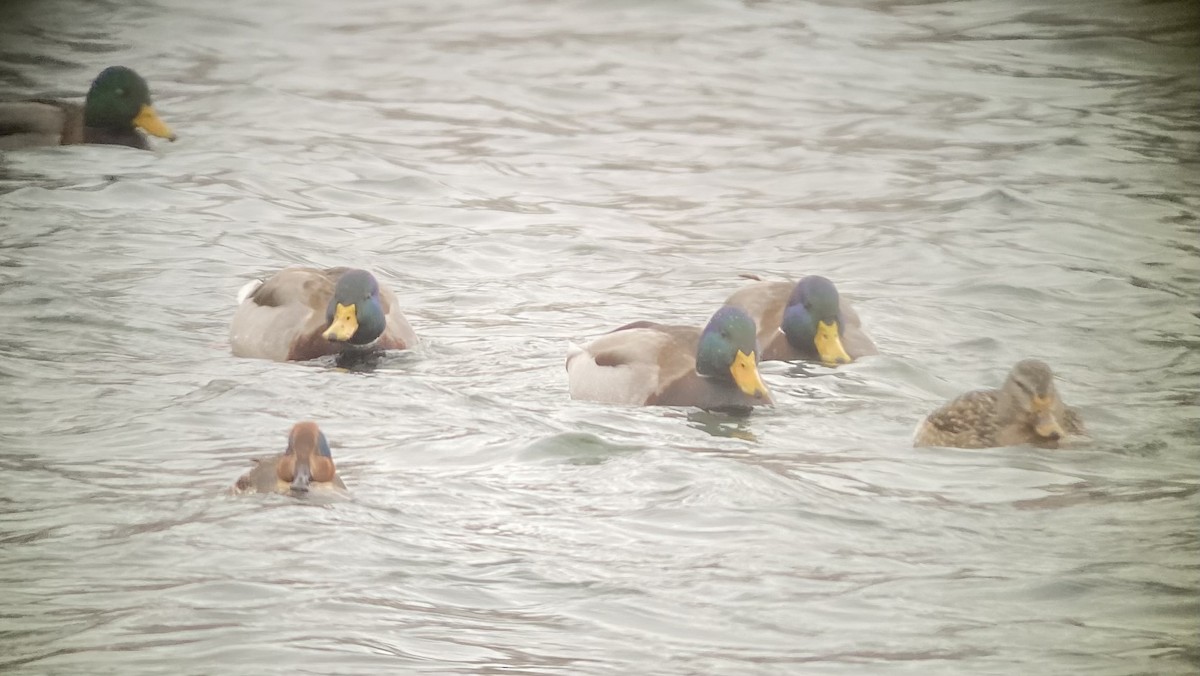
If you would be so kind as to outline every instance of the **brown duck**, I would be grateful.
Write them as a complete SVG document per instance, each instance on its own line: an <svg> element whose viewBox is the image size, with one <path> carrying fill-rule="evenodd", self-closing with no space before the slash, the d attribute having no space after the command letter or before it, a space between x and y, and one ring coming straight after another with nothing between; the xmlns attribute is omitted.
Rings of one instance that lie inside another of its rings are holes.
<svg viewBox="0 0 1200 676"><path fill-rule="evenodd" d="M1068 435L1084 435L1083 422L1077 411L1064 403L1057 392L1050 367L1040 360L1028 359L1019 362L1013 367L1001 388L974 391L961 395L930 414L919 426L914 442L917 447L936 446L966 448L983 448L1026 444L1046 448L1056 448Z"/></svg>
<svg viewBox="0 0 1200 676"><path fill-rule="evenodd" d="M294 424L290 433L286 451L282 454L258 461L255 467L237 480L233 489L234 493L279 493L283 494L302 493L312 490L333 491L345 491L346 487L337 473L327 440L315 422L306 421Z"/></svg>

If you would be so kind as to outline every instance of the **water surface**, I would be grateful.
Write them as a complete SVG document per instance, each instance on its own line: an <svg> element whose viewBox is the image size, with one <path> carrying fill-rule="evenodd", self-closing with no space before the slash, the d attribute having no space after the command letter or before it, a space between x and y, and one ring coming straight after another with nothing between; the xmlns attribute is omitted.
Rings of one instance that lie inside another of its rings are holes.
<svg viewBox="0 0 1200 676"><path fill-rule="evenodd" d="M101 67L119 63L139 69L180 140L147 153L97 146L9 152L0 161L0 472L0 669L6 673L489 674L1184 674L1200 670L1200 468L1200 315L1198 12L1192 2L535 2L128 2L47 0L0 7L0 81L11 96L80 96ZM701 323L741 282L741 272L779 279L822 272L852 297L883 354L846 367L763 365L779 405L744 420L687 410L622 408L569 401L563 362L567 345L636 319ZM287 264L366 266L396 290L423 344L367 373L231 358L226 335L239 286ZM1066 400L1082 409L1095 441L1070 450L916 451L909 444L917 421L949 396L998 382L1024 356L1051 362ZM319 420L354 499L333 505L224 494L252 458L281 450L292 422Z"/></svg>

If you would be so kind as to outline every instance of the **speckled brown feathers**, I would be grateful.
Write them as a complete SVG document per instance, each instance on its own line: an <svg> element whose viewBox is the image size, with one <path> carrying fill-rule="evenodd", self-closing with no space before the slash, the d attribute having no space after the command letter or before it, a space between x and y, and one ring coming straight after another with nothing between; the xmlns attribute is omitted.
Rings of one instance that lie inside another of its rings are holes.
<svg viewBox="0 0 1200 676"><path fill-rule="evenodd" d="M918 432L915 446L941 446L965 448L984 448L996 445L998 422L996 413L999 390L980 390L966 393L937 409L926 418Z"/></svg>
<svg viewBox="0 0 1200 676"><path fill-rule="evenodd" d="M1015 365L1001 388L968 392L954 399L933 412L919 425L914 442L915 447L936 446L967 448L983 448L1026 444L1047 448L1057 448L1065 438L1086 433L1079 413L1063 403L1055 388L1050 367L1038 360L1023 360Z"/></svg>

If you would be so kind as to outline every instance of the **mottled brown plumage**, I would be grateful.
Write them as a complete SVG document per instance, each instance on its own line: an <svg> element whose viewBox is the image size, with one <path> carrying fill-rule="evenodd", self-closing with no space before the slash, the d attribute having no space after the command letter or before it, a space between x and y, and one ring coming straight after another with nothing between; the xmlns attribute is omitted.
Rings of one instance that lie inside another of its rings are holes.
<svg viewBox="0 0 1200 676"><path fill-rule="evenodd" d="M1017 362L1001 388L968 392L947 403L929 415L919 427L914 442L916 447L935 446L966 448L983 448L1026 444L1047 448L1057 448L1066 436L1085 434L1082 420L1076 411L1063 403L1054 385L1052 370L1043 362L1031 359Z"/></svg>

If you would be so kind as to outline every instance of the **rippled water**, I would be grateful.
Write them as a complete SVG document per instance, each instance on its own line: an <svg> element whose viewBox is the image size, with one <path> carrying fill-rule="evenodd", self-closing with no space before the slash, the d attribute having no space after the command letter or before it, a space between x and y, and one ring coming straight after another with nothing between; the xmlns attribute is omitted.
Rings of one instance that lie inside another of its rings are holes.
<svg viewBox="0 0 1200 676"><path fill-rule="evenodd" d="M1200 670L1200 444L1200 323L1199 12L1193 2L576 2L44 1L0 7L0 81L11 96L80 95L100 67L121 62L143 72L180 140L147 153L91 146L15 152L0 158L0 472L0 670L13 674L307 673L722 674L1173 674ZM636 318L703 322L746 272L781 278L823 272L850 294L884 354L841 369L765 365L779 405L743 420L685 410L621 408L569 401L563 364L566 345ZM238 287L254 277L291 263L367 266L397 290L424 345L365 373L231 358L226 337ZM998 384L1011 362L1029 355L1050 361L1096 440L1076 450L913 451L910 434L922 415L961 390ZM307 417L322 423L354 499L331 505L223 493L254 457L280 451L291 423Z"/></svg>

